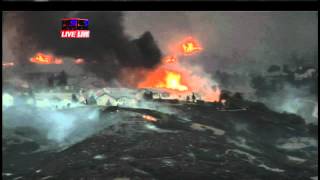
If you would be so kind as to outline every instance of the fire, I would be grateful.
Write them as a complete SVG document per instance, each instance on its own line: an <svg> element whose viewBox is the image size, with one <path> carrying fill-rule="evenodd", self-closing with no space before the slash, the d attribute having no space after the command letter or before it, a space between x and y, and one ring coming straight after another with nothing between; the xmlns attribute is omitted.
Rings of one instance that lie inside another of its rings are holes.
<svg viewBox="0 0 320 180"><path fill-rule="evenodd" d="M197 40L191 37L188 37L176 45L172 46L174 51L163 59L161 65L157 66L154 70L150 71L144 69L135 71L131 71L131 77L139 77L137 78L146 77L143 81L138 83L137 85L135 84L138 88L160 88L165 91L169 93L171 97L180 99L184 99L191 96L193 93L198 94L198 99L213 102L219 101L220 93L221 93L218 84L213 80L209 74L205 73L202 67L192 64L185 63L181 63L177 60L181 54L185 56L188 55L192 55L202 50L202 48ZM128 81L128 76L124 76L127 84L133 81ZM126 69L125 74L129 74Z"/></svg>
<svg viewBox="0 0 320 180"><path fill-rule="evenodd" d="M144 119L151 122L157 122L157 119L155 117L148 115L142 115L143 119Z"/></svg>
<svg viewBox="0 0 320 180"><path fill-rule="evenodd" d="M177 62L177 58L174 56L166 56L163 61L163 62L168 63L172 63Z"/></svg>
<svg viewBox="0 0 320 180"><path fill-rule="evenodd" d="M84 64L84 59L79 58L75 60L74 63L77 64Z"/></svg>
<svg viewBox="0 0 320 180"><path fill-rule="evenodd" d="M158 84L158 87L162 88L166 88L175 90L184 91L188 90L188 87L186 86L181 84L181 75L178 73L170 71L166 71L165 84Z"/></svg>
<svg viewBox="0 0 320 180"><path fill-rule="evenodd" d="M186 91L188 90L188 86L184 85L182 82L181 74L177 72L160 68L158 68L158 69L148 74L147 79L143 82L139 83L138 86L140 88L163 88L173 90L182 91Z"/></svg>
<svg viewBox="0 0 320 180"><path fill-rule="evenodd" d="M2 63L4 64L2 65L4 68L11 67L15 65L14 62L10 62L6 63Z"/></svg>
<svg viewBox="0 0 320 180"><path fill-rule="evenodd" d="M200 45L194 38L190 37L186 39L181 45L181 49L183 54L186 55L190 55L197 52L201 51L203 49L200 46Z"/></svg>
<svg viewBox="0 0 320 180"><path fill-rule="evenodd" d="M63 60L59 58L54 58L52 55L48 54L48 55L41 53L37 53L34 57L30 58L30 62L38 64L63 64Z"/></svg>

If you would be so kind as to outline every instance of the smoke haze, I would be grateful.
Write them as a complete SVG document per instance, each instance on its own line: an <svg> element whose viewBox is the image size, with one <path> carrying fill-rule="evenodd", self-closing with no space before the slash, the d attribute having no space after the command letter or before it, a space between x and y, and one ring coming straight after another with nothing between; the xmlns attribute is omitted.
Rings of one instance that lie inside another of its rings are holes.
<svg viewBox="0 0 320 180"><path fill-rule="evenodd" d="M307 64L317 65L318 51L318 16L317 12L165 12L126 12L125 21L126 33L136 36L147 29L152 32L160 47L165 53L169 53L168 45L186 35L191 35L199 39L204 48L196 63L201 63L209 73L219 69L244 72L248 70L252 71L255 69L261 71L268 65L275 63L277 64L290 63L290 59L293 54L304 58Z"/></svg>
<svg viewBox="0 0 320 180"><path fill-rule="evenodd" d="M28 61L35 53L40 51L54 54L56 56L64 57L83 58L88 62L95 62L102 65L93 65L89 63L85 68L108 80L116 77L117 71L122 67L136 67L151 68L160 62L161 53L154 40L151 32L141 32L142 35L134 40L129 38L124 32L124 28L122 23L123 19L123 13L119 12L53 12L8 12L4 13L4 27L3 32L5 33L3 42L5 50L4 59L13 59L21 65L27 66L31 66ZM89 26L91 37L88 39L61 39L59 35L61 27L61 18L78 17L89 19Z"/></svg>

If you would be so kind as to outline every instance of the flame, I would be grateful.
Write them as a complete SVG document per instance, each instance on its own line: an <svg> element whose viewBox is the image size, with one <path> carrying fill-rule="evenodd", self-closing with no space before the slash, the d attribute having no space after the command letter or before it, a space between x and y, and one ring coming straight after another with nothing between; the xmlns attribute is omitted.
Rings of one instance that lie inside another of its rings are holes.
<svg viewBox="0 0 320 180"><path fill-rule="evenodd" d="M221 91L217 83L212 79L210 75L206 74L201 66L191 65L187 63L179 63L177 56L181 55L191 55L202 50L198 41L191 37L188 37L177 46L176 46L175 51L170 55L165 57L162 61L162 63L153 70L149 71L145 69L140 69L130 70L126 69L122 76L127 85L130 82L137 82L134 80L139 79L144 76L146 78L142 81L135 84L137 88L160 88L165 91L169 93L172 97L185 100L185 98L193 93L197 94L200 99L211 102L215 102L219 101ZM130 76L127 76L128 72L130 72Z"/></svg>
<svg viewBox="0 0 320 180"><path fill-rule="evenodd" d="M143 119L144 119L151 122L157 122L157 119L155 117L148 115L142 115Z"/></svg>
<svg viewBox="0 0 320 180"><path fill-rule="evenodd" d="M59 58L53 58L55 57L49 54L37 53L34 57L30 58L30 62L38 64L63 64L63 60Z"/></svg>
<svg viewBox="0 0 320 180"><path fill-rule="evenodd" d="M84 59L79 58L75 60L74 63L77 64L84 64Z"/></svg>
<svg viewBox="0 0 320 180"><path fill-rule="evenodd" d="M174 56L166 56L163 60L164 63L172 63L177 62L177 58Z"/></svg>
<svg viewBox="0 0 320 180"><path fill-rule="evenodd" d="M179 96L184 99L186 96L190 96L194 92L200 96L202 100L211 102L215 102L219 101L221 91L217 84L210 77L210 75L204 74L202 67L190 66L185 67L178 63L171 65L170 63L170 69L168 64L163 64L152 71L147 72L143 72L143 76L146 77L142 82L138 83L137 88L159 88L180 99ZM133 74L137 73L137 76L142 73L138 73L133 71L129 74Z"/></svg>
<svg viewBox="0 0 320 180"><path fill-rule="evenodd" d="M2 63L4 64L2 65L4 68L11 67L15 65L14 62L10 62L6 63Z"/></svg>
<svg viewBox="0 0 320 180"><path fill-rule="evenodd" d="M188 90L188 87L182 83L182 81L181 74L175 71L168 70L166 69L159 68L154 71L148 74L147 79L144 81L138 84L138 88L163 88L167 89L180 91L184 91Z"/></svg>
<svg viewBox="0 0 320 180"><path fill-rule="evenodd" d="M181 84L181 75L179 73L170 71L166 71L165 84L158 84L158 87L162 88L166 88L176 90L183 91L188 90L188 87L186 86Z"/></svg>
<svg viewBox="0 0 320 180"><path fill-rule="evenodd" d="M199 43L194 38L190 37L188 37L180 46L183 54L185 55L189 55L193 54L202 50L202 49Z"/></svg>

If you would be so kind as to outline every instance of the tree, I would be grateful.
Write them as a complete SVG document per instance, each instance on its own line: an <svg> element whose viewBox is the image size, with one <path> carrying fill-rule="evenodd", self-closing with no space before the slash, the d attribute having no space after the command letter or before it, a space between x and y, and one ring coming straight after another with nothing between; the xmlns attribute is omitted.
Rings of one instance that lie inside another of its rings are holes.
<svg viewBox="0 0 320 180"><path fill-rule="evenodd" d="M78 99L76 95L74 94L72 94L72 101L74 102L78 102Z"/></svg>
<svg viewBox="0 0 320 180"><path fill-rule="evenodd" d="M196 97L194 93L192 93L192 102L196 102Z"/></svg>
<svg viewBox="0 0 320 180"><path fill-rule="evenodd" d="M261 97L267 97L269 93L268 92L270 88L269 89L268 84L266 79L259 75L257 76L253 76L251 79L251 85L253 89L254 87L256 96Z"/></svg>
<svg viewBox="0 0 320 180"><path fill-rule="evenodd" d="M149 100L153 99L153 92L149 91L145 91L143 94L144 99Z"/></svg>
<svg viewBox="0 0 320 180"><path fill-rule="evenodd" d="M268 68L267 72L268 71L269 73L280 72L281 68L280 66L276 65L272 65Z"/></svg>
<svg viewBox="0 0 320 180"><path fill-rule="evenodd" d="M48 78L48 87L51 88L54 86L54 78L51 74Z"/></svg>
<svg viewBox="0 0 320 180"><path fill-rule="evenodd" d="M228 91L224 90L222 90L219 98L219 102L221 102L223 100L229 100L231 95L229 94L232 94Z"/></svg>
<svg viewBox="0 0 320 180"><path fill-rule="evenodd" d="M59 79L58 84L60 86L66 86L67 84L67 77L68 79L67 75L63 69L62 73L61 71L58 77L58 81Z"/></svg>
<svg viewBox="0 0 320 180"><path fill-rule="evenodd" d="M243 100L243 96L242 93L238 92L236 92L233 96L234 99L239 100Z"/></svg>

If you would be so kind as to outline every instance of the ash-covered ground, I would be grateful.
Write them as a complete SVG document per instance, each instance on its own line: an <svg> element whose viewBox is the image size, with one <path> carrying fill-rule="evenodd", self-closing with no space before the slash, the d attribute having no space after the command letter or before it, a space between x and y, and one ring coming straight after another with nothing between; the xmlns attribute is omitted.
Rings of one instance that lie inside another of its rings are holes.
<svg viewBox="0 0 320 180"><path fill-rule="evenodd" d="M214 179L260 180L279 179L287 180L318 179L318 125L306 125L304 120L298 116L292 114L280 113L272 111L262 104L243 100L239 108L220 108L214 103L207 103L203 102L193 103L165 100L161 100L156 104L171 110L167 112L160 108L136 108L112 106L107 107L93 106L75 107L58 111L68 115L68 113L79 114L81 116L71 120L74 126L50 132L48 127L43 131L35 126L28 126L27 122L38 123L42 127L41 122L50 120L52 114L48 112L48 116L38 116L39 111L31 108L23 112L13 106L3 110L4 116L4 123L12 121L25 122L14 126L5 126L3 130L3 179L17 180L28 179L85 180L93 179L97 180L116 179ZM99 110L93 124L88 114L93 110ZM52 136L62 132L70 132L59 138L49 138L48 133ZM6 116L6 114L16 114L16 116ZM30 119L37 116L38 120ZM63 119L65 124L69 119ZM58 124L50 124L49 127Z"/></svg>

